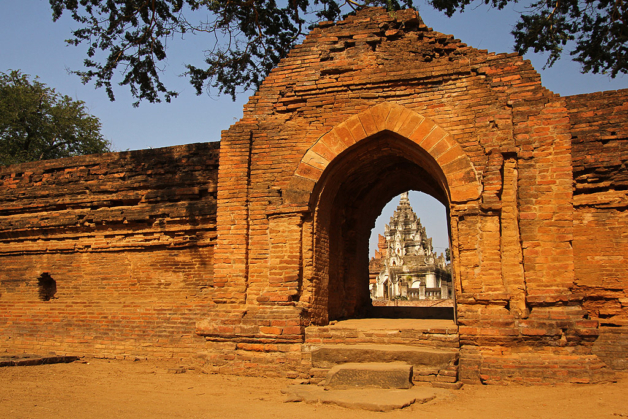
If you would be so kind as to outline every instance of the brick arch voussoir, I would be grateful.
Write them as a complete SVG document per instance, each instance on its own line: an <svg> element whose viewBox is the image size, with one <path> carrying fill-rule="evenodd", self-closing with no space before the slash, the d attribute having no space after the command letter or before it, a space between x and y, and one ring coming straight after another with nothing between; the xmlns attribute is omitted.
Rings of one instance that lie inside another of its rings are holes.
<svg viewBox="0 0 628 419"><path fill-rule="evenodd" d="M401 105L385 102L372 107L347 119L322 136L305 154L299 163L288 189L298 189L304 192L311 192L329 164L340 154L347 149L365 139L381 132L388 131L409 139L431 155L442 171L447 181L449 198L453 202L463 202L478 199L482 189L476 172L470 160L457 142L450 134L431 119Z"/></svg>

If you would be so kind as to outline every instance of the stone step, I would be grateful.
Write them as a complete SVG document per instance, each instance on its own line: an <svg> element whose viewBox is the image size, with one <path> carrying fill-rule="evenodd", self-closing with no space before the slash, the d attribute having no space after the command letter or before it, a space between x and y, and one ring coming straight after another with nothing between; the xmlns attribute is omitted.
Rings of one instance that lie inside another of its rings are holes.
<svg viewBox="0 0 628 419"><path fill-rule="evenodd" d="M320 386L302 385L293 385L281 391L286 395L285 402L300 402L320 404L332 404L351 409L361 409L379 412L386 412L406 407L415 403L420 404L436 399L448 400L452 395L446 390L439 389L422 386L416 386L410 389L392 389L362 388L335 390L327 390Z"/></svg>
<svg viewBox="0 0 628 419"><path fill-rule="evenodd" d="M335 322L325 326L310 326L305 329L305 344L396 344L444 348L459 348L459 342L458 327L453 321L443 320L389 319L355 319Z"/></svg>
<svg viewBox="0 0 628 419"><path fill-rule="evenodd" d="M365 388L402 389L407 389L412 387L412 382L413 370L411 365L400 363L347 363L334 366L329 372L325 381L325 389L338 390L342 389Z"/></svg>
<svg viewBox="0 0 628 419"><path fill-rule="evenodd" d="M419 369L442 369L458 362L459 351L451 349L443 349L402 345L381 345L375 344L347 345L342 344L338 345L304 345L304 351L311 354L312 368L331 368L336 365L348 363L368 363L375 362L382 363L403 362Z"/></svg>
<svg viewBox="0 0 628 419"><path fill-rule="evenodd" d="M355 345L341 345L303 345L303 353L309 355L311 366L309 373L311 383L317 383L323 381L329 370L336 366L351 363L402 363L413 366L413 382L428 382L453 383L457 381L459 352L454 349L442 349L403 345L377 345L373 344Z"/></svg>

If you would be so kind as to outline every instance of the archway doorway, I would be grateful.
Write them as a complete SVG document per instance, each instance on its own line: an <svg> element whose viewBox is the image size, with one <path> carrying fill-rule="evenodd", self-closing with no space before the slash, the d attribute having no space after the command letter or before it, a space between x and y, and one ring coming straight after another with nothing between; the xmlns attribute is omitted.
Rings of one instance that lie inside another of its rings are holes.
<svg viewBox="0 0 628 419"><path fill-rule="evenodd" d="M317 185L313 195L315 207L314 218L314 296L312 318L313 324L326 324L328 321L369 316L373 311L369 282L368 262L370 233L383 207L394 197L409 190L421 191L437 199L445 208L449 219L449 197L446 177L432 156L414 142L389 131L383 131L359 142L335 158L327 168Z"/></svg>

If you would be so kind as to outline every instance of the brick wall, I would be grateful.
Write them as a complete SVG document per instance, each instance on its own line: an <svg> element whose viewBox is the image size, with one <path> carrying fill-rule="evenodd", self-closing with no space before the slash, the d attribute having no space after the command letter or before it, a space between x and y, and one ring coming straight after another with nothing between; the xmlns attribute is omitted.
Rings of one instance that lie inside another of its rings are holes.
<svg viewBox="0 0 628 419"><path fill-rule="evenodd" d="M459 380L470 383L593 381L606 380L609 367L625 369L626 337L626 91L562 98L545 89L531 64L516 54L490 54L428 28L413 10L390 14L381 9L367 9L338 23L322 22L275 68L245 107L243 118L224 133L220 143L82 157L8 167L0 170L0 349L92 353L105 356L192 356L201 351L215 371L248 374L306 376L309 363L301 350L308 326L323 327L331 320L360 316L371 308L368 286L368 238L377 216L388 200L409 189L427 192L448 208L460 351Z"/></svg>
<svg viewBox="0 0 628 419"><path fill-rule="evenodd" d="M628 345L626 337L628 333L628 238L627 229L628 217L628 90L621 90L574 96L566 98L568 104L573 136L574 220L574 230L575 290L582 295L584 307L590 317L601 322L600 336L594 347L594 353L614 368L628 369Z"/></svg>
<svg viewBox="0 0 628 419"><path fill-rule="evenodd" d="M210 290L213 286L213 250L216 237L216 197L219 142L149 150L86 156L25 164L0 168L0 351L83 354L112 357L119 356L190 357L202 350L202 340L194 334L195 322L211 308ZM40 279L44 273L56 283L47 298L41 295Z"/></svg>
<svg viewBox="0 0 628 419"><path fill-rule="evenodd" d="M302 340L294 326L324 325L331 320L361 315L368 306L368 235L380 210L394 196L410 188L430 193L448 207L461 346L461 378L467 382L550 381L597 380L604 365L592 351L600 330L574 286L578 274L574 259L578 215L573 207L571 102L545 89L536 70L516 54L496 54L471 48L453 37L429 29L413 10L389 14L380 9L366 9L342 22L321 24L274 69L245 107L244 118L223 134L219 179L216 284L216 305L196 330L214 346L216 365L228 372L227 352L234 359L247 359L247 349L237 346L225 352L224 342L273 343ZM547 375L547 364L567 371L565 375ZM521 374L509 372L520 366Z"/></svg>

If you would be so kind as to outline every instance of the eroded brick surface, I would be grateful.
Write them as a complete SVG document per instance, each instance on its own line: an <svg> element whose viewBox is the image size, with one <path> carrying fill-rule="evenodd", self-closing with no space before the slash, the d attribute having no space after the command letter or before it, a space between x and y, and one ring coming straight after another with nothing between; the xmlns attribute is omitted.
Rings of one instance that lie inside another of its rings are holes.
<svg viewBox="0 0 628 419"><path fill-rule="evenodd" d="M531 64L516 54L495 54L473 48L425 26L413 10L389 14L380 9L367 9L343 22L321 24L279 64L245 106L244 117L222 135L217 166L218 146L200 145L37 163L3 169L0 215L0 306L1 348L32 351L33 346L92 352L103 355L144 354L189 356L202 351L211 369L221 372L309 377L312 363L301 344L332 320L362 316L369 308L368 237L381 208L396 195L410 189L425 191L448 207L458 333L446 342L460 347L460 361L450 379L471 383L593 382L606 379L609 368L624 368L626 313L626 167L627 91L609 92L563 98L545 89ZM57 283L50 301L38 300L38 278L46 271ZM345 345L353 333L332 337Z"/></svg>
<svg viewBox="0 0 628 419"><path fill-rule="evenodd" d="M185 146L47 161L0 168L1 195L0 202L0 351L83 354L114 357L118 356L191 357L202 349L202 340L194 334L197 320L213 305L208 295L212 285L213 251L216 235L216 197L219 142ZM40 300L38 279L45 271L56 283L56 294L48 301Z"/></svg>
<svg viewBox="0 0 628 419"><path fill-rule="evenodd" d="M583 295L583 305L591 318L601 322L600 335L592 351L613 368L626 369L628 324L628 236L627 232L628 213L628 90L573 96L567 98L573 137L574 227L575 291Z"/></svg>

